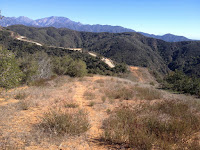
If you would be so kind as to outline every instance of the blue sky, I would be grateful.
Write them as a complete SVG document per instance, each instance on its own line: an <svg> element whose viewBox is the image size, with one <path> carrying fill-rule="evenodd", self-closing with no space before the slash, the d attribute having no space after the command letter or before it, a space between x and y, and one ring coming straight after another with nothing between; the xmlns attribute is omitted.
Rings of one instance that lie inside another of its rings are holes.
<svg viewBox="0 0 200 150"><path fill-rule="evenodd" d="M63 16L68 18L74 21L80 22L84 24L101 24L118 25L136 30L137 31L161 35L163 34L170 33L178 35L182 35L194 39L200 39L200 0L0 0L0 8L4 16L11 17L26 16L32 19L37 19L52 16Z"/></svg>

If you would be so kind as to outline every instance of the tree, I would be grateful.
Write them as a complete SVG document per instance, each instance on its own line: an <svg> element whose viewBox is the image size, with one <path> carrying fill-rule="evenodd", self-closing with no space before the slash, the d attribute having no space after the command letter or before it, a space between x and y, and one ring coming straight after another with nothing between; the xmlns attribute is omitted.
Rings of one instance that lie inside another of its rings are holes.
<svg viewBox="0 0 200 150"><path fill-rule="evenodd" d="M24 56L18 59L19 64L20 68L20 69L23 73L24 74L22 80L23 83L29 83L33 81L33 77L38 74L38 63L33 55L28 54L24 54Z"/></svg>
<svg viewBox="0 0 200 150"><path fill-rule="evenodd" d="M188 93L200 96L200 79L194 77L190 77L186 75L182 72L177 70L174 71L176 72L171 72L169 75L164 78L165 83L164 81L163 86L163 87L169 89L170 89L183 93Z"/></svg>
<svg viewBox="0 0 200 150"><path fill-rule="evenodd" d="M15 58L15 55L7 50L0 48L0 86L6 88L12 88L18 85L20 82L22 78L22 74L23 75L19 68L19 66Z"/></svg>
<svg viewBox="0 0 200 150"><path fill-rule="evenodd" d="M58 74L59 75L66 75L69 69L69 67L74 61L72 58L66 55L67 56L61 57L56 57L58 56L53 57L53 69L54 73Z"/></svg>
<svg viewBox="0 0 200 150"><path fill-rule="evenodd" d="M85 62L81 60L77 60L75 61L69 66L67 74L73 77L82 77L86 75L87 73L87 67Z"/></svg>
<svg viewBox="0 0 200 150"><path fill-rule="evenodd" d="M56 74L61 75L68 75L74 77L82 77L86 75L87 73L87 67L85 62L81 60L77 59L79 60L74 60L69 56L65 55L67 56L61 57L54 57L53 60L53 69Z"/></svg>
<svg viewBox="0 0 200 150"><path fill-rule="evenodd" d="M37 52L32 55L33 59L34 57L34 61L36 61L37 65L37 72L36 74L32 76L32 81L43 79L47 79L51 77L52 75L52 66L51 59L48 55L48 54L42 51L38 52Z"/></svg>

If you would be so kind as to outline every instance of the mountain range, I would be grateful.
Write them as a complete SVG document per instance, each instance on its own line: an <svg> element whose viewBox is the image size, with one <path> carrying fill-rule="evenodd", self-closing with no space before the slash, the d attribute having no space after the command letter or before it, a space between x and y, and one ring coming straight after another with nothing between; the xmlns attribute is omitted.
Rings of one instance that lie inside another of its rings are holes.
<svg viewBox="0 0 200 150"><path fill-rule="evenodd" d="M64 17L56 17L54 16L40 19L34 20L31 19L27 17L22 16L17 18L15 17L5 17L0 23L1 26L5 27L13 25L21 25L37 27L48 27L63 28L67 28L72 30L90 32L105 32L114 33L133 32L137 32L134 30L130 29L119 26L103 25L96 24L96 25L83 24L79 22L76 22ZM169 42L189 41L191 40L183 36L178 36L171 34L166 34L162 36L151 34L140 32L139 33L145 36L163 40Z"/></svg>
<svg viewBox="0 0 200 150"><path fill-rule="evenodd" d="M59 49L55 51L48 48L49 46L52 47L83 48L84 51L92 51L109 58L119 63L125 63L129 65L137 66L146 67L152 71L158 72L164 75L171 70L178 69L189 75L194 75L200 77L200 41L194 41L172 42L167 42L158 39L147 37L135 32L123 33L110 33L106 32L102 33L84 32L80 32L64 28L44 27L45 28L29 27L21 25L10 26L4 29L10 30L23 36L27 37L27 38L40 43L46 47L46 51L48 54L53 53L53 55L57 55L62 51ZM5 44L3 45L10 45L14 46L6 48L15 52L17 48L20 53L24 50L24 51L33 53L42 47L36 45L35 47L29 46L25 47L23 43L16 42L15 40L13 44L6 43L9 41L4 40ZM0 40L1 43L1 37Z"/></svg>

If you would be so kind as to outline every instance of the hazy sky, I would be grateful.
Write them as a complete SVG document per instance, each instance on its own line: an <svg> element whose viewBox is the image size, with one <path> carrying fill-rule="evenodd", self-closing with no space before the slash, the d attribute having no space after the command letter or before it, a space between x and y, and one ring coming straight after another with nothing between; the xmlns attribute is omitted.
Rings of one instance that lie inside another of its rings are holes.
<svg viewBox="0 0 200 150"><path fill-rule="evenodd" d="M63 16L68 18L74 21L80 22L84 24L99 24L118 25L140 31L148 33L161 35L163 34L170 33L178 35L182 35L194 39L200 39L200 0L0 0L0 8L4 16L11 17L26 16L32 19L37 19L52 16Z"/></svg>

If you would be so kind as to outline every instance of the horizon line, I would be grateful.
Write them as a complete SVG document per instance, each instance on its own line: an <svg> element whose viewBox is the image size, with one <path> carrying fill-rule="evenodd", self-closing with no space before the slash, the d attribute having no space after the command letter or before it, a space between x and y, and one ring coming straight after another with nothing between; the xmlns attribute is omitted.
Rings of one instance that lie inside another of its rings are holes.
<svg viewBox="0 0 200 150"><path fill-rule="evenodd" d="M3 16L6 18L14 18L25 17L34 21L47 18L53 17L57 17L69 19L69 20L77 23L81 23L83 25L99 25L106 26L106 25L110 26L119 27L124 27L122 28L133 30L138 33L146 33L152 35L159 36L163 36L169 34L176 36L179 36L187 38L190 40L196 41L200 41L200 38L188 38L187 36L174 34L169 32L167 33L159 34L149 33L141 31L135 31L136 30L128 27L125 27L120 25L116 25L104 24L85 24L78 21L74 21L67 17L63 16L55 16L51 15L53 16L42 17L37 19L32 19L31 17L23 16L17 16L19 17L14 16L10 17L12 16ZM65 26L64 28L66 28Z"/></svg>

